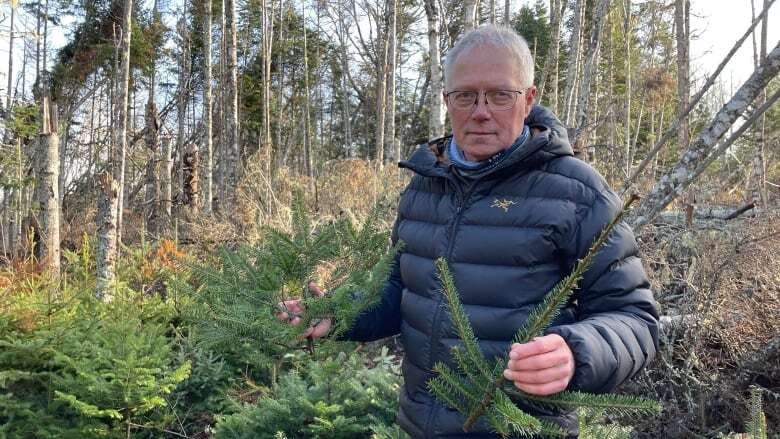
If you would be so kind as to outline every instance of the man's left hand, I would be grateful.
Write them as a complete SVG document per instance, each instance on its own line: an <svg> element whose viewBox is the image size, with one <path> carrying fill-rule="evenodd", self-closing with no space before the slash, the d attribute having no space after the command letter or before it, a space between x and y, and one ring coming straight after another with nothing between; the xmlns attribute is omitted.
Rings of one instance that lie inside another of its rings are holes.
<svg viewBox="0 0 780 439"><path fill-rule="evenodd" d="M514 343L510 349L508 365L503 374L506 379L512 381L518 389L526 393L540 396L551 395L565 390L573 376L575 365L573 354L565 341L560 335L552 334L539 337L530 342L522 344Z"/></svg>

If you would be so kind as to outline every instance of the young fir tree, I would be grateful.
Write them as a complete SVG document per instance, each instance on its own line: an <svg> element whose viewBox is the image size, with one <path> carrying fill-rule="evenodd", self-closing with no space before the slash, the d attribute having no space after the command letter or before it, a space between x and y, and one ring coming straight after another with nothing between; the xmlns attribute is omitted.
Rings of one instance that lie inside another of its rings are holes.
<svg viewBox="0 0 780 439"><path fill-rule="evenodd" d="M457 365L457 371L442 363L435 364L434 371L439 375L428 382L432 393L448 406L462 413L467 418L463 430L468 432L481 417L485 418L493 430L505 437L511 435L530 436L539 434L551 436L566 436L560 427L540 420L518 408L513 401L522 400L539 405L569 408L579 407L598 408L608 408L621 412L635 411L646 412L660 411L660 406L656 402L630 396L614 395L601 395L570 391L566 391L550 396L540 396L527 394L518 390L502 376L509 357L490 360L483 356L460 299L446 260L440 258L436 264L453 324L463 344L452 348L453 357ZM585 256L577 262L571 274L560 281L547 295L544 300L530 315L525 325L518 330L514 339L515 343L525 343L542 334L555 318L566 303L602 245L606 242L613 227L622 221L631 203L639 197L633 196L625 205L622 211L599 235Z"/></svg>
<svg viewBox="0 0 780 439"><path fill-rule="evenodd" d="M190 265L191 273L200 284L196 287L178 281L177 287L192 294L196 300L190 314L197 337L208 346L217 346L238 349L251 356L256 364L267 364L300 346L302 333L319 318L333 318L334 324L331 334L338 335L348 331L359 314L378 303L397 250L388 248L387 232L381 229L378 208L359 226L346 218L314 227L306 211L302 195L297 194L293 204L292 232L269 230L260 246L242 246L234 250L222 249L215 264ZM297 327L278 320L276 315L284 310L279 304L294 298L302 298L306 311ZM322 298L310 296L307 286L312 280L328 293Z"/></svg>

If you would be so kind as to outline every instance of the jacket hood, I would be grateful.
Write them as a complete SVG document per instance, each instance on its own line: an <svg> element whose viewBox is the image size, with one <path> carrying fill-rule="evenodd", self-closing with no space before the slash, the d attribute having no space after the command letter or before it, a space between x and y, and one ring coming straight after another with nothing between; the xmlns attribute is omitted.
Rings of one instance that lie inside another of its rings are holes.
<svg viewBox="0 0 780 439"><path fill-rule="evenodd" d="M566 128L550 110L540 105L534 105L525 123L531 130L532 136L514 151L499 164L473 176L479 178L489 175L500 174L507 170L514 170L519 167L533 167L557 157L574 154L569 142ZM452 165L447 157L446 150L449 145L452 136L446 136L420 145L414 152L408 160L399 162L399 167L406 168L424 176L435 177L447 177L452 174Z"/></svg>

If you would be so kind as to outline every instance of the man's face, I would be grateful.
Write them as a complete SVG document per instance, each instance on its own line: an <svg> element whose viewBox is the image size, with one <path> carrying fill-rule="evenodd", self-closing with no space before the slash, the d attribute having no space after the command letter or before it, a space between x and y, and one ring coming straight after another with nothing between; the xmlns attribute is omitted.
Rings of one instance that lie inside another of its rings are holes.
<svg viewBox="0 0 780 439"><path fill-rule="evenodd" d="M512 63L508 51L490 46L472 48L460 54L453 67L447 92L456 91L470 91L479 92L478 104L469 110L455 109L447 99L447 106L456 145L462 149L466 158L472 161L482 161L509 147L523 130L524 120L528 115L533 104L536 90L533 86L518 95L514 106L509 110L493 111L486 105L484 92L494 90L524 90L524 78L520 77L519 69Z"/></svg>

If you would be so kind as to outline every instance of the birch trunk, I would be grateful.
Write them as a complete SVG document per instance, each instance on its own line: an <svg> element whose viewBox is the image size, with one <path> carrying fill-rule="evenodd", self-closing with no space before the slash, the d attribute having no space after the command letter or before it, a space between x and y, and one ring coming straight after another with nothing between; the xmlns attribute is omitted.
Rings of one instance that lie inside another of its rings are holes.
<svg viewBox="0 0 780 439"><path fill-rule="evenodd" d="M574 145L577 141L588 122L588 100L591 94L591 82L596 73L598 66L600 40L604 25L605 18L609 8L610 0L598 0L593 20L593 26L585 58L585 65L578 99L576 117L576 129L574 138L570 139Z"/></svg>
<svg viewBox="0 0 780 439"><path fill-rule="evenodd" d="M10 2L11 10L10 18L9 43L7 88L6 91L7 95L6 106L6 115L5 117L6 121L10 120L12 114L13 90L12 85L13 73L14 25L15 18L16 2L12 1Z"/></svg>
<svg viewBox="0 0 780 439"><path fill-rule="evenodd" d="M444 87L442 73L441 55L439 46L440 38L440 13L437 0L425 0L425 9L427 18L428 30L428 38L430 70L431 81L430 82L430 119L429 123L430 137L435 138L440 137L444 135L444 130L445 114L443 93Z"/></svg>
<svg viewBox="0 0 780 439"><path fill-rule="evenodd" d="M179 195L176 199L183 198L184 166L184 157L186 145L186 139L187 135L186 130L189 93L190 64L189 60L190 38L185 14L180 19L177 26L180 39L179 70L177 101L177 110L178 126L176 142L177 169L176 176L176 191Z"/></svg>
<svg viewBox="0 0 780 439"><path fill-rule="evenodd" d="M200 193L198 173L199 163L199 151L196 143L190 143L186 148L182 158L183 177L182 200L183 205L190 207L188 212L194 214L198 212L200 205Z"/></svg>
<svg viewBox="0 0 780 439"><path fill-rule="evenodd" d="M36 255L39 262L54 278L59 278L60 272L59 198L58 179L59 169L59 145L57 113L57 106L51 102L49 94L50 85L48 80L44 80L42 88L43 92L41 111L41 131L38 137L39 147L38 158L39 164L37 193L38 215L38 223L40 227L40 242L37 248L38 252Z"/></svg>
<svg viewBox="0 0 780 439"><path fill-rule="evenodd" d="M121 65L118 77L116 95L116 105L115 112L117 120L114 132L115 139L114 148L113 178L119 184L116 221L116 241L115 248L119 248L122 241L123 215L124 197L126 148L127 136L127 119L129 74L132 13L133 4L132 0L124 0L121 40Z"/></svg>
<svg viewBox="0 0 780 439"><path fill-rule="evenodd" d="M624 4L624 30L625 52L625 70L626 84L624 101L625 157L625 168L624 175L628 176L631 175L631 170L633 162L633 152L631 148L631 96L632 92L631 77L631 7L631 0L627 0Z"/></svg>
<svg viewBox="0 0 780 439"><path fill-rule="evenodd" d="M388 68L388 50L390 34L389 27L389 23L386 16L383 29L382 30L377 22L377 36L380 47L380 51L377 57L376 98L376 108L377 114L375 132L375 139L376 163L377 169L382 170L384 163L384 135L385 129L386 107L385 103L386 99L387 89L386 85ZM388 0L385 6L389 6L392 0Z"/></svg>
<svg viewBox="0 0 780 439"><path fill-rule="evenodd" d="M571 34L569 47L570 49L566 77L566 82L564 96L564 122L568 128L574 124L574 107L576 103L575 99L579 66L580 52L580 44L585 4L587 0L577 0L574 12L574 27Z"/></svg>
<svg viewBox="0 0 780 439"><path fill-rule="evenodd" d="M213 156L212 89L212 0L205 0L204 35L204 74L203 118L204 122L203 155L203 207L205 215L211 215L213 210L212 199L213 201Z"/></svg>
<svg viewBox="0 0 780 439"><path fill-rule="evenodd" d="M97 268L96 281L96 298L107 302L112 299L111 289L115 280L115 268L117 257L117 243L116 232L119 186L108 173L101 173L97 178L100 191L98 195L97 231L97 245L96 264Z"/></svg>
<svg viewBox="0 0 780 439"><path fill-rule="evenodd" d="M266 0L263 0L262 8L263 30L263 58L264 62L263 67L263 140L265 163L264 169L267 176L271 174L273 159L273 148L271 136L270 106L271 94L271 59L273 43L273 0L271 0L271 10L269 15L267 8Z"/></svg>
<svg viewBox="0 0 780 439"><path fill-rule="evenodd" d="M465 33L472 29L476 28L477 0L466 0L463 2L464 14L464 28L463 32Z"/></svg>
<svg viewBox="0 0 780 439"><path fill-rule="evenodd" d="M703 130L670 171L659 180L648 195L633 213L632 224L637 230L653 220L661 211L688 187L696 176L695 172L698 167L710 154L717 143L731 126L744 112L771 80L780 70L780 42L768 55L764 63L755 70L748 80L744 83L730 100L722 107L708 127Z"/></svg>
<svg viewBox="0 0 780 439"><path fill-rule="evenodd" d="M385 149L388 153L393 155L393 159L396 161L400 160L400 156L396 150L395 104L395 76L397 49L397 11L398 5L397 0L388 0L389 18L388 39L389 43L387 61L387 69L386 82L387 86L386 99L386 118Z"/></svg>
<svg viewBox="0 0 780 439"><path fill-rule="evenodd" d="M226 35L227 75L225 86L227 92L226 101L226 137L225 141L227 148L225 174L226 196L224 213L230 214L235 211L237 199L237 188L240 175L240 153L238 129L237 50L237 21L235 0L225 0Z"/></svg>
<svg viewBox="0 0 780 439"><path fill-rule="evenodd" d="M303 120L304 126L303 132L304 146L304 166L306 174L309 178L310 184L313 184L313 178L312 155L310 129L310 91L308 65L307 32L305 20L306 11L305 4L305 0L302 0L303 41L304 81L305 94L304 101L304 116Z"/></svg>

